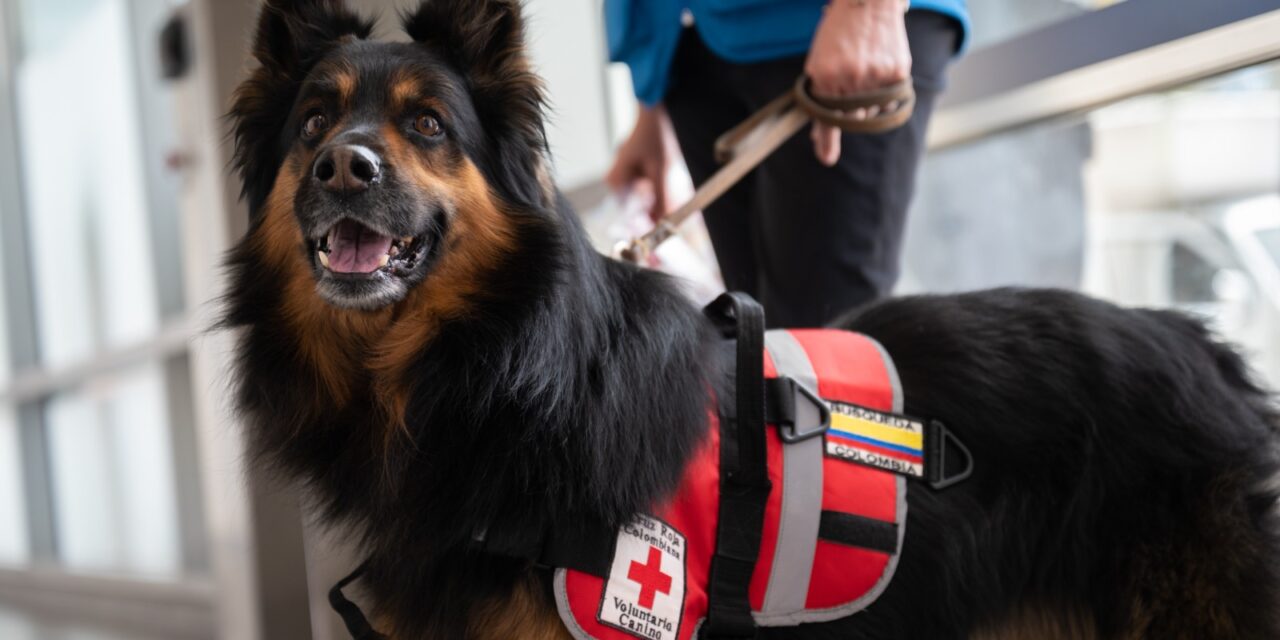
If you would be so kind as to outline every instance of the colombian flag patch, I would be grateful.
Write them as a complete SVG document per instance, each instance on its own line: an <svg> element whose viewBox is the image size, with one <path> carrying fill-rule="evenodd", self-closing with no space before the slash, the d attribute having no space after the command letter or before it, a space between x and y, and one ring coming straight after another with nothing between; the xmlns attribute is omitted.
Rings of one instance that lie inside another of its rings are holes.
<svg viewBox="0 0 1280 640"><path fill-rule="evenodd" d="M903 416L881 412L854 405L838 402L828 402L831 410L831 425L825 436L825 452L829 456L919 478L924 478L924 441L925 425L922 421Z"/></svg>

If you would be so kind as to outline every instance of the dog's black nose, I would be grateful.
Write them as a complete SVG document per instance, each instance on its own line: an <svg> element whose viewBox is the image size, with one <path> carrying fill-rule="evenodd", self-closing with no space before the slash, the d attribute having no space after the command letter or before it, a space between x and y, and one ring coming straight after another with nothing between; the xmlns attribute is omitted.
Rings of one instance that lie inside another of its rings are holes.
<svg viewBox="0 0 1280 640"><path fill-rule="evenodd" d="M367 147L359 145L337 145L326 149L320 153L313 166L313 176L326 190L341 194L351 194L363 192L381 179L381 162L377 154Z"/></svg>

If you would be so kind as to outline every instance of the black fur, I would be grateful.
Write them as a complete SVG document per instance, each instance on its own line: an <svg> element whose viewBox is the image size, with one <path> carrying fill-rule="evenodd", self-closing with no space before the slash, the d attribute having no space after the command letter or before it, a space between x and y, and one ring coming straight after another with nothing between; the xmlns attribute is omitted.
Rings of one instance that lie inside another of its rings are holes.
<svg viewBox="0 0 1280 640"><path fill-rule="evenodd" d="M231 114L235 147L233 162L242 176L242 195L248 200L251 211L257 211L271 187L285 153L281 135L302 82L318 61L338 46L343 37L369 38L374 23L360 18L346 8L342 0L272 0L263 4L254 40L253 55L261 66L237 89Z"/></svg>
<svg viewBox="0 0 1280 640"><path fill-rule="evenodd" d="M902 380L908 414L941 417L972 449L978 465L974 478L946 492L912 491L905 548L894 582L857 623L862 633L850 637L935 638L961 637L976 625L995 625L1019 604L1090 613L1103 637L1128 637L1134 615L1150 614L1154 621L1137 638L1277 637L1277 531L1275 519L1278 421L1267 395L1252 383L1239 356L1212 340L1199 323L1173 312L1125 309L1067 292L1006 289L962 295L909 298L880 303L838 323L877 338L893 356ZM1234 635L1216 637L1206 625L1211 616L1237 621Z"/></svg>
<svg viewBox="0 0 1280 640"><path fill-rule="evenodd" d="M463 317L446 319L412 359L410 401L404 418L409 441L386 446L386 417L373 399L371 372L350 371L355 397L342 408L325 395L284 318L280 279L247 240L232 255L228 324L245 328L239 351L237 400L259 461L306 485L326 523L346 527L371 562L366 582L380 612L395 619L405 637L461 638L481 602L504 597L531 568L520 562L476 552L471 540L481 530L493 538L534 536L549 523L591 516L615 524L668 495L705 430L708 392L723 379L710 354L715 339L710 327L667 278L605 259L593 251L568 205L544 200L537 167L544 155L541 90L524 63L517 3L494 0L433 0L405 21L424 52L461 78L478 114L459 135L476 142L463 145L517 222L517 249L503 256L493 279ZM1003 290L958 296L910 298L882 303L847 318L840 326L876 337L897 361L909 413L945 420L973 450L978 470L969 482L942 493L912 489L906 543L896 578L876 605L847 621L761 634L779 638L965 638L1031 606L1062 615L1082 611L1104 638L1130 631L1149 638L1202 638L1228 627L1236 638L1280 638L1275 611L1280 592L1276 568L1277 418L1236 354L1212 341L1198 323L1168 312L1127 310L1064 292ZM269 5L255 52L265 69L246 85L235 108L237 156L251 208L261 207L285 153L277 128L291 116L293 94L317 59L343 53L337 41L345 34L368 35L368 25L328 1ZM398 64L397 46L368 44L386 65Z"/></svg>
<svg viewBox="0 0 1280 640"><path fill-rule="evenodd" d="M710 328L663 275L605 260L592 250L574 215L564 203L538 209L540 187L529 163L542 155L541 97L535 85L518 77L522 90L470 96L480 117L456 123L470 128L455 132L466 152L505 197L518 229L518 250L503 257L502 277L492 281L465 319L447 322L414 361L410 377L413 391L405 419L412 442L387 449L385 420L374 403L367 372L351 371L359 393L347 407L336 408L308 369L283 315L282 279L246 239L230 256L232 287L225 324L247 328L240 343L237 404L249 422L250 450L264 463L307 484L326 522L348 526L371 558L368 582L381 610L403 615L409 637L461 637L470 606L511 589L510 576L526 569L516 562L472 555L472 538L482 530L492 539L538 532L549 522L584 514L616 524L674 489L684 460L703 434L708 401ZM285 121L293 100L280 96L273 107L241 101L233 112L248 200L261 205L271 185L256 181L254 154L268 154L264 162L279 162L274 144L258 145L246 123ZM476 66L494 68L480 57L452 59L433 52L459 47L447 39L411 54L410 62L429 54L461 74ZM435 3L427 7L502 9L507 3ZM534 99L524 123L513 116L511 104ZM382 45L383 64L395 64L399 45ZM297 91L293 81L262 90L267 93ZM491 51L501 57L518 44L518 33L505 33L515 43ZM286 113L259 113L258 108L283 109Z"/></svg>
<svg viewBox="0 0 1280 640"><path fill-rule="evenodd" d="M414 12L403 14L403 25L407 34L463 74L490 143L478 159L494 183L508 198L525 203L543 202L543 189L536 171L543 170L547 148L543 117L545 102L541 79L531 71L525 55L524 26L518 0L427 0Z"/></svg>

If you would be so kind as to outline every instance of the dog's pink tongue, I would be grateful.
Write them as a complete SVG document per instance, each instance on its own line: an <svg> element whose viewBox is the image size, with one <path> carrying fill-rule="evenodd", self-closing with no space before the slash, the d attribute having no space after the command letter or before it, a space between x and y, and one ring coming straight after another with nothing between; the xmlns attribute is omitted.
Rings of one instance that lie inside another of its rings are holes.
<svg viewBox="0 0 1280 640"><path fill-rule="evenodd" d="M349 220L342 220L335 228L330 235L328 260L330 270L340 273L370 273L378 269L382 258L390 250L392 238L377 233L356 222Z"/></svg>

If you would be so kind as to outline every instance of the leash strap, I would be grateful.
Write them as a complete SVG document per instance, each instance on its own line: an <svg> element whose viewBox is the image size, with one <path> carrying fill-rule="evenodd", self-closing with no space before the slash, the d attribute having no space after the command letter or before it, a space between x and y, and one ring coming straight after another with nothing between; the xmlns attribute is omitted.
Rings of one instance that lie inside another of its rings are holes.
<svg viewBox="0 0 1280 640"><path fill-rule="evenodd" d="M716 158L725 165L699 187L688 202L659 219L651 231L634 239L620 243L614 250L615 257L636 264L644 263L655 248L676 233L676 229L693 214L704 209L720 197L811 121L815 120L854 133L879 133L898 128L907 122L913 114L916 98L911 80L885 88L852 96L832 99L812 95L808 76L801 76L792 89L775 99L743 122L721 136L715 143ZM872 108L878 111L877 116L856 118L857 111Z"/></svg>
<svg viewBox="0 0 1280 640"><path fill-rule="evenodd" d="M374 630L361 610L357 605L346 597L342 590L351 583L363 576L367 569L367 562L362 564L350 574L333 586L329 592L328 597L331 608L340 616L348 632L354 640L387 640L386 636Z"/></svg>
<svg viewBox="0 0 1280 640"><path fill-rule="evenodd" d="M727 338L735 338L734 398L720 403L720 499L715 553L711 562L708 589L708 613L702 633L711 640L754 639L756 629L748 597L748 590L761 542L766 502L771 488L767 472L765 420L765 388L763 372L764 316L762 307L744 293L726 293L709 305L705 311Z"/></svg>

